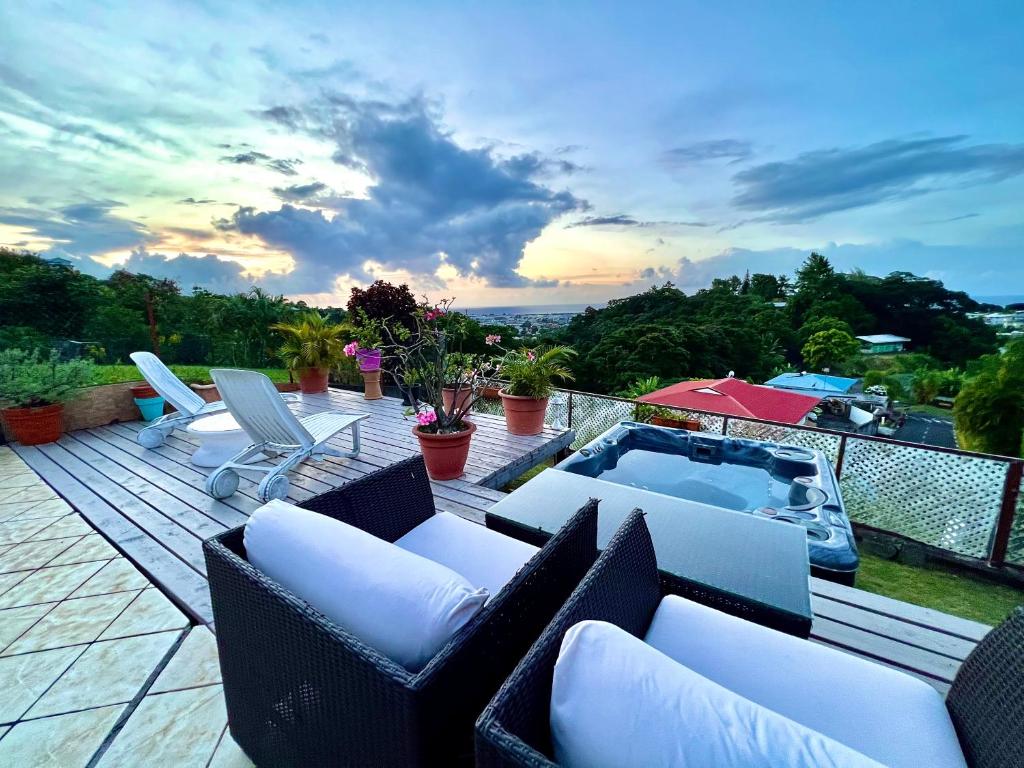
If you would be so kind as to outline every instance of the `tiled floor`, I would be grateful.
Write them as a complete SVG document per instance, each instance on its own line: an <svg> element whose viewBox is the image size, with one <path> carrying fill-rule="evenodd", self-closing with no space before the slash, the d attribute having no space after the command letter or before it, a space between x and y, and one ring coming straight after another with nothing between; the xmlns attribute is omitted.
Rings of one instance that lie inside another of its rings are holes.
<svg viewBox="0 0 1024 768"><path fill-rule="evenodd" d="M0 445L0 767L164 766L236 768L252 765L228 735L214 637L206 627L191 627L186 617L127 560L32 472L9 448Z"/></svg>

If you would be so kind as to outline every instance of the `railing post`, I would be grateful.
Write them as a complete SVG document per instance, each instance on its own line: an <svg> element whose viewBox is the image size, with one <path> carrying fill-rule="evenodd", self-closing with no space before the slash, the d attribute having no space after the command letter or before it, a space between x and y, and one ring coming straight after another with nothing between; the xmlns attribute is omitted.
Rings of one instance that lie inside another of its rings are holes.
<svg viewBox="0 0 1024 768"><path fill-rule="evenodd" d="M840 441L838 449L835 470L837 480L841 478L844 460L847 441L847 436L844 434L840 436Z"/></svg>
<svg viewBox="0 0 1024 768"><path fill-rule="evenodd" d="M1009 464L1004 485L1001 506L994 533L989 559L989 566L1000 567L1004 564L1013 524L1022 477L1024 473L1024 462L1015 461Z"/></svg>
<svg viewBox="0 0 1024 768"><path fill-rule="evenodd" d="M724 437L728 435L728 430L729 416L723 416L722 421L722 429L721 433Z"/></svg>
<svg viewBox="0 0 1024 768"><path fill-rule="evenodd" d="M567 415L567 427L572 430L573 426L573 393L571 390L568 392Z"/></svg>

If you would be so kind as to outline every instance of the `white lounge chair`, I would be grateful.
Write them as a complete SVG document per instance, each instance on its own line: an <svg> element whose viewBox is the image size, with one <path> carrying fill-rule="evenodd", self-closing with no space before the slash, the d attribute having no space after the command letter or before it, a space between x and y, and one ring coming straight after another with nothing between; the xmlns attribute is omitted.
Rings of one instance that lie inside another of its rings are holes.
<svg viewBox="0 0 1024 768"><path fill-rule="evenodd" d="M162 416L141 430L137 436L137 441L144 447L150 449L159 447L174 428L183 428L196 419L223 411L227 408L222 401L207 403L186 385L155 355L149 352L139 351L129 355L152 388L177 410L176 412ZM289 401L297 401L298 397L293 394L281 394L280 397Z"/></svg>
<svg viewBox="0 0 1024 768"><path fill-rule="evenodd" d="M211 375L229 412L254 442L216 469L207 479L206 491L215 498L225 498L236 492L239 482L238 469L267 472L257 488L260 500L283 499L287 496L289 484L286 473L308 457L321 461L327 455L352 458L358 454L360 449L359 422L369 414L345 414L329 411L298 418L288 409L268 377L255 371L224 369L212 369ZM326 445L327 441L344 429L351 429L353 449L348 453ZM260 454L271 456L287 455L279 464L246 464Z"/></svg>

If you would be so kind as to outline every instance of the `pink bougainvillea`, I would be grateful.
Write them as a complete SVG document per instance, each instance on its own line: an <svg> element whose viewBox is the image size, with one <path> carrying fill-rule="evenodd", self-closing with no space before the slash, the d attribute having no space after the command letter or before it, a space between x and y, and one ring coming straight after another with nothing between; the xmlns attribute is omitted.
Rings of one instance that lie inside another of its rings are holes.
<svg viewBox="0 0 1024 768"><path fill-rule="evenodd" d="M344 346L344 354L350 357L355 356L359 348L359 342L353 341Z"/></svg>

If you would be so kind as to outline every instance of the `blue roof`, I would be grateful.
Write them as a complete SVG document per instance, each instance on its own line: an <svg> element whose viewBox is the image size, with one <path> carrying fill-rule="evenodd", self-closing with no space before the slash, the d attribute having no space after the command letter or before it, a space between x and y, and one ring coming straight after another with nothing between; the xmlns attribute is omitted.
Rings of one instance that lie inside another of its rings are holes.
<svg viewBox="0 0 1024 768"><path fill-rule="evenodd" d="M776 388L796 390L811 391L821 394L842 394L847 392L857 383L857 379L814 373L783 373L769 380L765 384Z"/></svg>

